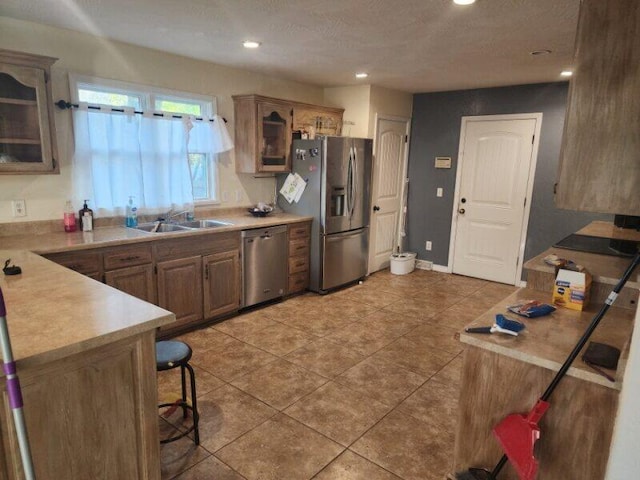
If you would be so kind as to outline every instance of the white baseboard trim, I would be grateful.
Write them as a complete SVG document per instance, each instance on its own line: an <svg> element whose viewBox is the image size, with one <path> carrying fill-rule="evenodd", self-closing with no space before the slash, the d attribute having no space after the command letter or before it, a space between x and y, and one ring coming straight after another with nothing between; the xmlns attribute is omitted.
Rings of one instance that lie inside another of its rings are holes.
<svg viewBox="0 0 640 480"><path fill-rule="evenodd" d="M434 264L433 266L433 270L437 272L446 273L452 273L448 266Z"/></svg>
<svg viewBox="0 0 640 480"><path fill-rule="evenodd" d="M517 286L521 288L526 288L528 282L521 280L520 281L516 283L516 287Z"/></svg>
<svg viewBox="0 0 640 480"><path fill-rule="evenodd" d="M446 266L434 264L432 261L422 260L418 259L415 266L417 269L428 270L432 270L437 272L446 273L451 273L448 267Z"/></svg>
<svg viewBox="0 0 640 480"><path fill-rule="evenodd" d="M432 270L433 268L433 262L424 260L416 260L416 265L414 266L418 269L427 270Z"/></svg>

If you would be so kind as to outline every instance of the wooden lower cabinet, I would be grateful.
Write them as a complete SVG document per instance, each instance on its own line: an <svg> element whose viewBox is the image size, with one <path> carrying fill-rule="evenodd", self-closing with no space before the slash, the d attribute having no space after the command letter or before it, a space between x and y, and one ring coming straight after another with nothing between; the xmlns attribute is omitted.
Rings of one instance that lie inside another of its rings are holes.
<svg viewBox="0 0 640 480"><path fill-rule="evenodd" d="M186 258L157 262L158 305L176 315L176 322L171 325L171 329L202 320L203 316L203 279L202 256L195 256Z"/></svg>
<svg viewBox="0 0 640 480"><path fill-rule="evenodd" d="M131 295L151 303L156 303L156 284L153 267L151 264L118 269L106 272L104 276L106 284Z"/></svg>
<svg viewBox="0 0 640 480"><path fill-rule="evenodd" d="M204 318L210 318L238 310L241 298L241 284L240 253L237 249L232 251L203 256L204 278L203 284L204 288Z"/></svg>
<svg viewBox="0 0 640 480"><path fill-rule="evenodd" d="M155 332L151 330L126 339L45 364L24 367L19 373L24 401L24 414L37 480L81 479L99 479L112 480L127 479L160 480L159 443L155 362ZM23 476L19 451L5 387L3 381L0 390L0 480L23 480Z"/></svg>
<svg viewBox="0 0 640 480"><path fill-rule="evenodd" d="M44 257L58 264L82 274L100 281L102 280L102 256L98 249L79 252L67 252L47 254Z"/></svg>
<svg viewBox="0 0 640 480"><path fill-rule="evenodd" d="M311 222L300 222L289 226L288 231L288 294L300 293L307 289L309 285L310 256L310 244Z"/></svg>

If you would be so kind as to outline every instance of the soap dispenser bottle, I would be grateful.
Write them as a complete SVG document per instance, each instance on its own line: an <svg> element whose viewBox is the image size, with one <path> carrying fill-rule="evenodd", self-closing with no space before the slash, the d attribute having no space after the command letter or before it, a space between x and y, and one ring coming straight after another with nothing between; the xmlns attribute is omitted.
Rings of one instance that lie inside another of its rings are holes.
<svg viewBox="0 0 640 480"><path fill-rule="evenodd" d="M64 216L64 230L69 233L76 231L76 223L75 212L71 200L68 200L65 205Z"/></svg>
<svg viewBox="0 0 640 480"><path fill-rule="evenodd" d="M84 232L93 231L93 210L89 209L87 204L88 200L85 199L83 207L79 212L80 230Z"/></svg>
<svg viewBox="0 0 640 480"><path fill-rule="evenodd" d="M128 203L126 207L126 216L125 223L127 227L135 227L138 225L137 214L137 208L134 203L133 196L130 196Z"/></svg>

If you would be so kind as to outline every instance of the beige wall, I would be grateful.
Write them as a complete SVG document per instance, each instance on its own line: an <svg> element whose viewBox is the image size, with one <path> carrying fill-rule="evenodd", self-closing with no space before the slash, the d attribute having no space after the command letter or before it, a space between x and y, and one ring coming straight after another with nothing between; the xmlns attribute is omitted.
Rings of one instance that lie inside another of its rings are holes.
<svg viewBox="0 0 640 480"><path fill-rule="evenodd" d="M374 138L375 133L376 115L383 115L411 118L413 97L410 93L398 91L372 85L363 85L361 86L350 86L325 88L324 93L325 104L345 108L344 116L343 135L357 137Z"/></svg>
<svg viewBox="0 0 640 480"><path fill-rule="evenodd" d="M153 50L116 42L81 33L0 17L0 48L50 56L59 58L52 68L52 83L54 100L69 99L68 73L72 72L213 96L217 99L218 113L229 120L228 127L233 136L233 104L231 95L254 93L311 103L323 103L323 90L317 87L280 79L249 71L225 67ZM29 221L61 218L64 205L71 192L71 158L73 151L71 112L55 109L55 122L61 171L60 175L34 175L0 176L0 222ZM236 175L232 151L220 164L220 192L228 191L229 202L221 205L226 207L273 200L275 182L273 178L256 179L248 175ZM15 219L11 217L11 203L13 199L25 199L28 216ZM74 199L74 207L81 208L80 199ZM240 192L241 200L236 202L236 192Z"/></svg>
<svg viewBox="0 0 640 480"><path fill-rule="evenodd" d="M409 119L412 113L413 95L409 93L389 89L377 86L371 86L369 116L368 137L373 139L375 132L376 115L385 115L405 118Z"/></svg>
<svg viewBox="0 0 640 480"><path fill-rule="evenodd" d="M328 87L324 89L324 103L329 106L341 107L345 109L343 117L343 125L342 134L345 136L360 137L369 137L369 123L370 85L362 85L360 86Z"/></svg>

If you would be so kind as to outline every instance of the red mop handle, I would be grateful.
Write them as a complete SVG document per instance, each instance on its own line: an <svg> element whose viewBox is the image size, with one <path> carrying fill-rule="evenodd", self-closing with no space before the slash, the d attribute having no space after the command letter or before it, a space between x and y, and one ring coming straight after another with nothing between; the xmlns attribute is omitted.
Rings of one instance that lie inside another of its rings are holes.
<svg viewBox="0 0 640 480"><path fill-rule="evenodd" d="M533 424L538 424L539 421L544 415L549 408L550 407L550 403L543 400L539 399L527 416L527 421Z"/></svg>

